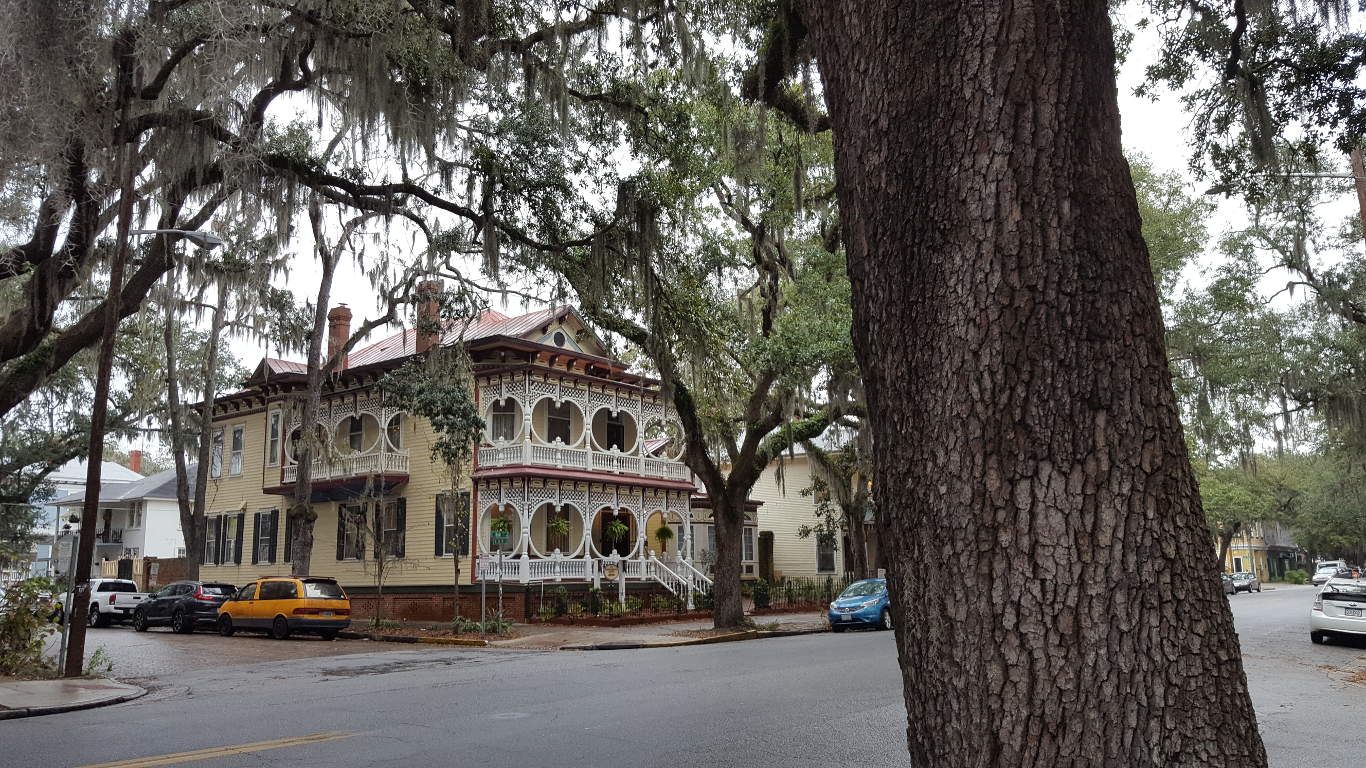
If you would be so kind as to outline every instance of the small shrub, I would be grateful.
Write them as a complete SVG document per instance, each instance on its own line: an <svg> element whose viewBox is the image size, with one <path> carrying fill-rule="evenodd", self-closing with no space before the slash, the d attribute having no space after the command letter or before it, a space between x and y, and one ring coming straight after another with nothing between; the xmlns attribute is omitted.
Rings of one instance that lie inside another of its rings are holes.
<svg viewBox="0 0 1366 768"><path fill-rule="evenodd" d="M629 596L625 598L623 611L626 613L639 613L643 608L643 602L639 597L633 596Z"/></svg>
<svg viewBox="0 0 1366 768"><path fill-rule="evenodd" d="M1305 571L1297 569L1293 569L1285 572L1284 577L1285 581L1294 584L1300 585L1308 583L1310 579L1310 575Z"/></svg>
<svg viewBox="0 0 1366 768"><path fill-rule="evenodd" d="M567 612L569 604L569 595L568 591L565 587L561 586L554 589L552 593L552 609L555 616L562 616Z"/></svg>
<svg viewBox="0 0 1366 768"><path fill-rule="evenodd" d="M602 615L609 617L618 617L622 615L623 611L621 604L613 602L603 606Z"/></svg>
<svg viewBox="0 0 1366 768"><path fill-rule="evenodd" d="M752 597L755 609L767 609L770 605L770 588L768 582L761 578L753 582L751 588Z"/></svg>
<svg viewBox="0 0 1366 768"><path fill-rule="evenodd" d="M458 634L466 634L479 633L482 626L480 622L462 617L456 617L451 623L451 630Z"/></svg>
<svg viewBox="0 0 1366 768"><path fill-rule="evenodd" d="M538 612L538 619L542 622L548 622L560 615L556 610L554 606L542 606Z"/></svg>
<svg viewBox="0 0 1366 768"><path fill-rule="evenodd" d="M91 677L100 676L106 676L112 673L114 665L112 659L102 646L95 649L90 658L87 664L84 674Z"/></svg>
<svg viewBox="0 0 1366 768"><path fill-rule="evenodd" d="M6 600L0 611L0 674L13 675L45 673L50 670L50 664L43 654L45 639L56 630L51 622L52 607L43 595L53 588L45 579L28 579L11 586L6 594Z"/></svg>
<svg viewBox="0 0 1366 768"><path fill-rule="evenodd" d="M395 630L403 628L403 623L396 620L381 619L377 618L371 618L369 623L372 629Z"/></svg>
<svg viewBox="0 0 1366 768"><path fill-rule="evenodd" d="M570 604L567 609L567 615L573 618L577 618L583 616L586 612L585 606L581 603L574 602Z"/></svg>
<svg viewBox="0 0 1366 768"><path fill-rule="evenodd" d="M672 597L668 595L654 595L651 600L651 610L658 613L672 612L677 610L678 602Z"/></svg>
<svg viewBox="0 0 1366 768"><path fill-rule="evenodd" d="M587 612L593 614L597 614L601 612L603 604L603 594L601 588L597 587L593 587L589 589L586 607Z"/></svg>
<svg viewBox="0 0 1366 768"><path fill-rule="evenodd" d="M495 613L486 620L483 625L484 631L488 634L507 634L512 630L513 622L499 613Z"/></svg>
<svg viewBox="0 0 1366 768"><path fill-rule="evenodd" d="M701 591L694 594L694 606L700 610L711 610L714 606L714 597L711 591Z"/></svg>
<svg viewBox="0 0 1366 768"><path fill-rule="evenodd" d="M777 620L772 622L764 623L753 623L752 625L755 630L770 632L779 630L781 625Z"/></svg>

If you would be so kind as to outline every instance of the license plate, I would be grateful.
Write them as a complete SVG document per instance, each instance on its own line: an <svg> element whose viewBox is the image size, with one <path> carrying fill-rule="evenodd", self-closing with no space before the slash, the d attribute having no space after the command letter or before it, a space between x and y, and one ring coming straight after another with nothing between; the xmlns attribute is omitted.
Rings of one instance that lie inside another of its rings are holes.
<svg viewBox="0 0 1366 768"><path fill-rule="evenodd" d="M1350 608L1345 608L1344 612L1345 616L1350 617L1359 617L1363 616L1361 608L1352 608L1348 607Z"/></svg>
<svg viewBox="0 0 1366 768"><path fill-rule="evenodd" d="M330 617L334 616L334 612L332 611L322 611L320 615L324 617Z"/></svg>
<svg viewBox="0 0 1366 768"><path fill-rule="evenodd" d="M840 620L847 621L851 620L851 614L845 613L844 614L840 614Z"/></svg>

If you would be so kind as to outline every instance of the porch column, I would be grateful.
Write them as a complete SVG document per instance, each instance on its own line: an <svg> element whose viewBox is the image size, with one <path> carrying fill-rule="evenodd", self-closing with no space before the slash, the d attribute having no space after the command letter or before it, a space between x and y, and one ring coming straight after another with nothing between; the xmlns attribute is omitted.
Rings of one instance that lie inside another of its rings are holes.
<svg viewBox="0 0 1366 768"><path fill-rule="evenodd" d="M531 504L524 500L518 507L518 512L520 523L520 537L519 547L522 554L526 555L529 551L530 527L532 514L527 509Z"/></svg>

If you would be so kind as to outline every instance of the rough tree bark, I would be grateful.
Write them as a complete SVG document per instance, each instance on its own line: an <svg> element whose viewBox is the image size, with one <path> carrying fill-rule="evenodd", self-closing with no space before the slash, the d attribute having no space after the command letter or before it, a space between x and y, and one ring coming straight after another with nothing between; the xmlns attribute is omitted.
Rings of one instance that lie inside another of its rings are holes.
<svg viewBox="0 0 1366 768"><path fill-rule="evenodd" d="M842 224L853 288L855 341L866 384L877 450L876 485L895 608L912 762L919 768L989 766L1264 766L1265 758L1171 389L1159 309L1140 229L1135 193L1121 150L1111 31L1105 2L798 1L818 61L834 134Z"/></svg>

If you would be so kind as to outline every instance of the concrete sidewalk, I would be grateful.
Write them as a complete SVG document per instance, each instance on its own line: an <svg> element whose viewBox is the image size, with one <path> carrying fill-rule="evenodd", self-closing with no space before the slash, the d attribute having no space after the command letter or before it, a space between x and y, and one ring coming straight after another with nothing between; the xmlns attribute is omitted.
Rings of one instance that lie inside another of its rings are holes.
<svg viewBox="0 0 1366 768"><path fill-rule="evenodd" d="M140 687L107 679L76 679L63 679L10 682L0 682L0 720L71 711L113 704L137 698L145 694L146 690Z"/></svg>
<svg viewBox="0 0 1366 768"><path fill-rule="evenodd" d="M708 618L668 623L617 627L605 627L553 624L518 624L515 629L523 635L512 639L490 641L490 647L517 649L556 649L568 647L615 645L627 646L648 645L671 645L698 638L674 633L711 629L713 620ZM824 612L810 612L750 617L759 625L777 624L776 631L785 632L824 631L827 627Z"/></svg>

